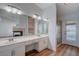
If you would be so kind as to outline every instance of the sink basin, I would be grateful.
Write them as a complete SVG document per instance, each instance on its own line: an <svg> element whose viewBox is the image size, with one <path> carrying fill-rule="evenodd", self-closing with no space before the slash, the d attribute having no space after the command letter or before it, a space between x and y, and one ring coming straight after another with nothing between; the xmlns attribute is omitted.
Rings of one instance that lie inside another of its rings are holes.
<svg viewBox="0 0 79 59"><path fill-rule="evenodd" d="M8 38L4 40L0 40L0 46L8 45L13 43L14 41L12 38Z"/></svg>
<svg viewBox="0 0 79 59"><path fill-rule="evenodd" d="M0 42L0 46L1 46L5 45L9 43L9 40L3 40L1 41Z"/></svg>

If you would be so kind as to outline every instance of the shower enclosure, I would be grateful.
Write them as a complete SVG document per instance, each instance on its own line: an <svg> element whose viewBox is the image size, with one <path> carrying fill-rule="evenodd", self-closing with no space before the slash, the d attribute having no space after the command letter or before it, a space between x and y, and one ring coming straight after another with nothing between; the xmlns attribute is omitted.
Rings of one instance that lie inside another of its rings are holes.
<svg viewBox="0 0 79 59"><path fill-rule="evenodd" d="M56 25L57 29L56 33L57 32L56 34L57 38L56 36L57 42L57 46L59 46L62 42L62 21L61 20L57 20L57 21Z"/></svg>

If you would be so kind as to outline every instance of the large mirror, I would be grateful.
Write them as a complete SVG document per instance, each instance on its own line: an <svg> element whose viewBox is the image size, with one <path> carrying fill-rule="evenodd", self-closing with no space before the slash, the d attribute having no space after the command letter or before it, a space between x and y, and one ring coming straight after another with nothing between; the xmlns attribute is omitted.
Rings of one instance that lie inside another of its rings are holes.
<svg viewBox="0 0 79 59"><path fill-rule="evenodd" d="M42 20L35 19L30 16L29 16L22 14L18 14L13 12L13 13L8 11L11 11L9 10L7 11L3 9L0 9L0 37L7 37L20 36L31 35L35 35L35 32L37 32L37 35L46 34L48 34L48 21L45 21L41 19ZM37 28L37 29L36 31L35 28ZM37 25L37 27L35 26ZM36 24L36 23L37 23L37 24Z"/></svg>
<svg viewBox="0 0 79 59"><path fill-rule="evenodd" d="M6 11L2 9L0 9L0 37L14 36L14 32L16 32L16 34L20 35L20 31L22 35L27 35L27 22L28 16L24 15L20 15L11 13Z"/></svg>

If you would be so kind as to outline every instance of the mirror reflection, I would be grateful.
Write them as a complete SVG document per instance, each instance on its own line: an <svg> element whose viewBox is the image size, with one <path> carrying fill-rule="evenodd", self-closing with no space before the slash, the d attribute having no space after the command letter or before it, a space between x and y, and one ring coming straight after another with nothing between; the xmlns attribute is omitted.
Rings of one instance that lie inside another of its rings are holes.
<svg viewBox="0 0 79 59"><path fill-rule="evenodd" d="M35 35L35 32L37 32L37 34L36 35L47 34L48 33L48 21L45 21L43 19L41 19L41 17L39 17L39 19L35 19L32 16L24 15L24 14L21 14L21 12L20 13L17 13L17 12L16 13L13 13L13 12L12 13L10 9L9 9L7 11L3 9L0 9L0 37L13 37L13 36ZM37 28L37 30L36 29ZM13 9L12 10L13 10ZM16 11L16 10L15 10ZM39 19L40 19L40 20Z"/></svg>
<svg viewBox="0 0 79 59"><path fill-rule="evenodd" d="M11 13L6 11L2 9L0 9L0 37L10 36L14 36L15 34L14 35L12 34L16 31L19 31L18 34L20 31L23 32L23 35L27 34L27 19L28 19L26 15L20 15ZM16 32L16 34L17 34L17 33Z"/></svg>

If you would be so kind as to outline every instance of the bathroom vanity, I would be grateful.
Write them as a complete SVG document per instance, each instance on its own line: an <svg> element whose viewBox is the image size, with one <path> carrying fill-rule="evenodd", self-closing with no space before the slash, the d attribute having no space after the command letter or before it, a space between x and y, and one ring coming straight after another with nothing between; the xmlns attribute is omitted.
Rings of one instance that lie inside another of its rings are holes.
<svg viewBox="0 0 79 59"><path fill-rule="evenodd" d="M25 54L26 50L24 50L28 47L25 47L32 44L33 45L34 43L34 49L35 49L39 52L46 48L48 48L48 35L42 35L40 36L32 35L30 36L26 36L16 37L6 38L2 38L2 41L0 41L0 56L25 56ZM14 40L9 40L9 39L13 39ZM1 39L1 38L0 37L0 39ZM4 40L3 41L3 39L4 39Z"/></svg>
<svg viewBox="0 0 79 59"><path fill-rule="evenodd" d="M24 56L25 55L25 51L26 52L33 49L37 50L39 52L46 48L48 48L48 35L45 34L48 34L48 21L44 21L43 19L39 20L34 18L31 16L29 16L25 14L20 15L12 13L10 13L4 10L5 9L0 9L0 19L1 19L0 23L0 56ZM4 38L4 37L8 37L6 38ZM1 37L3 37L2 39ZM46 35L43 35L44 34Z"/></svg>

